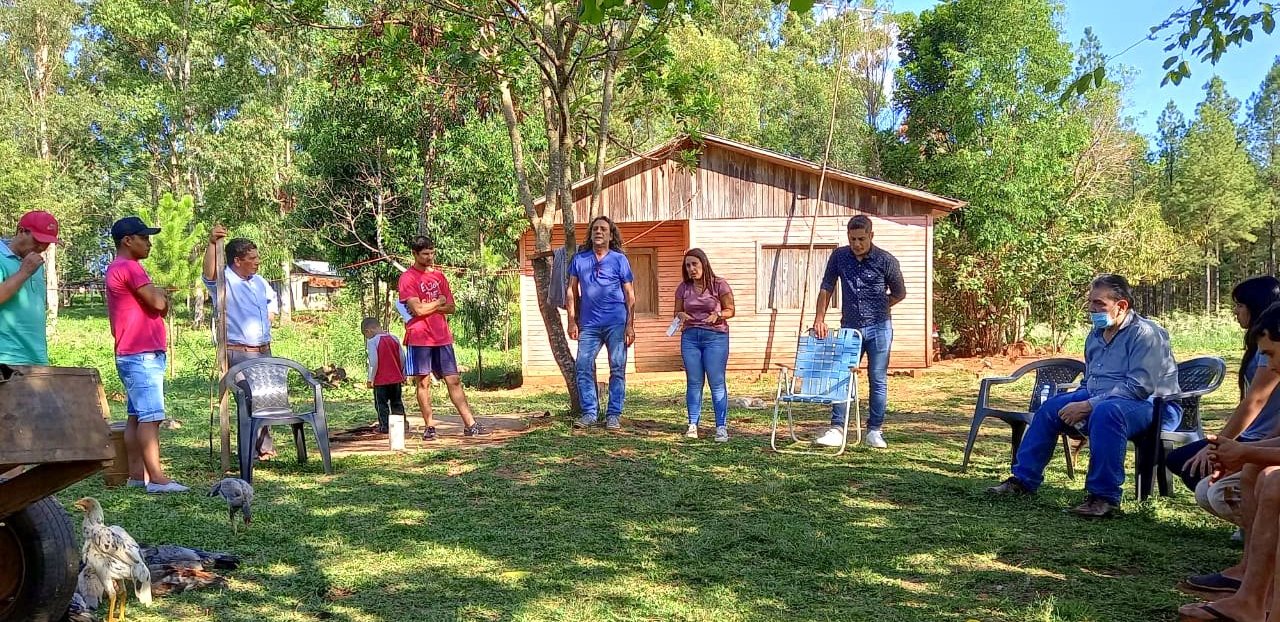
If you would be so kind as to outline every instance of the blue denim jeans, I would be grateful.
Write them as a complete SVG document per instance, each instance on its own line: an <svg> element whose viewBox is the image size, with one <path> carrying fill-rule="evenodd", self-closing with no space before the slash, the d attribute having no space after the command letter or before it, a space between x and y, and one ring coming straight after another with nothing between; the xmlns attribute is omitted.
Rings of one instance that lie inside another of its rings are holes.
<svg viewBox="0 0 1280 622"><path fill-rule="evenodd" d="M157 422L165 420L164 385L166 366L166 354L162 351L119 356L115 359L117 371L125 391L127 415L136 416L139 422Z"/></svg>
<svg viewBox="0 0 1280 622"><path fill-rule="evenodd" d="M1129 440L1145 431L1152 424L1153 404L1147 401L1117 398L1104 401L1097 405L1086 420L1085 431L1089 439L1090 455L1085 487L1088 492L1119 506L1125 475L1124 464ZM1037 410L1020 446L1012 473L1027 489L1034 491L1042 484L1044 471L1058 444L1059 434L1070 428L1059 419L1058 412L1067 404L1088 399L1089 395L1085 388L1073 392L1052 397Z"/></svg>
<svg viewBox="0 0 1280 622"><path fill-rule="evenodd" d="M620 416L623 409L625 394L625 377L627 357L627 349L625 345L625 324L601 327L584 327L580 329L576 362L576 378L584 417L592 419L598 418L598 398L596 386L596 358L602 346L607 349L609 362L609 394L606 416Z"/></svg>
<svg viewBox="0 0 1280 622"><path fill-rule="evenodd" d="M729 334L704 328L691 328L683 331L681 338L681 352L687 380L686 397L689 425L697 425L700 419L704 378L710 386L716 426L726 426L728 399L725 375L729 350Z"/></svg>
<svg viewBox="0 0 1280 622"><path fill-rule="evenodd" d="M888 367L893 334L892 321L887 321L857 329L862 333L862 356L868 359L867 374L870 391L869 402L870 413L867 422L867 430L878 430L882 427L887 409ZM842 426L847 415L847 407L843 404L835 404L832 410L831 425Z"/></svg>

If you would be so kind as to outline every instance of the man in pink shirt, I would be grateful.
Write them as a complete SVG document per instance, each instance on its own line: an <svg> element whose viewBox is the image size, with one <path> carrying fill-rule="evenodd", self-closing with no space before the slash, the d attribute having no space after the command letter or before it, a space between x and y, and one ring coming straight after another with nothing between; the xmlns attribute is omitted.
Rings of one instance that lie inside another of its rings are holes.
<svg viewBox="0 0 1280 622"><path fill-rule="evenodd" d="M127 396L127 419L125 441L129 456L129 487L146 487L148 493L187 492L188 488L166 476L160 462L159 429L165 418L163 387L165 373L167 336L164 318L170 307L167 293L154 285L139 261L149 256L151 245L150 237L161 229L149 227L137 216L117 220L110 231L116 248L116 259L108 266L105 276L106 301L111 328L115 343L116 367Z"/></svg>
<svg viewBox="0 0 1280 622"><path fill-rule="evenodd" d="M456 307L446 276L434 265L436 249L434 241L427 236L418 236L410 243L416 263L401 275L398 284L399 298L413 317L406 323L404 344L408 347L404 373L413 379L416 396L425 424L422 440L434 440L436 436L432 415L429 375L444 380L451 400L463 421L465 436L486 435L489 431L475 421L463 390L446 315L455 313Z"/></svg>

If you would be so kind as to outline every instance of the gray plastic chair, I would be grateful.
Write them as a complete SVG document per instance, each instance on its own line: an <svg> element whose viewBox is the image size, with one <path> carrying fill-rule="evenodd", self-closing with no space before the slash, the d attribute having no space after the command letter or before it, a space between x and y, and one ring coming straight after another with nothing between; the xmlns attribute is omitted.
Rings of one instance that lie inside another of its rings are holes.
<svg viewBox="0 0 1280 622"><path fill-rule="evenodd" d="M332 474L327 424L320 384L304 366L292 360L278 357L263 357L244 361L230 368L222 379L221 386L235 395L237 404L237 442L241 479L251 482L255 455L254 442L263 427L288 425L292 428L299 464L307 461L303 424L310 424L315 433L325 473ZM289 401L288 377L291 370L296 371L311 388L313 392L311 411L295 413Z"/></svg>
<svg viewBox="0 0 1280 622"><path fill-rule="evenodd" d="M1226 364L1220 357L1205 356L1178 363L1178 379L1181 392L1172 395L1156 396L1153 403L1154 416L1152 427L1144 434L1131 440L1135 447L1135 477L1137 499L1144 500L1151 495L1153 481L1158 483L1159 496L1171 496L1173 489L1173 475L1166 466L1167 454L1176 447L1200 440L1205 437L1200 414L1200 398L1218 389L1226 377ZM1182 416L1178 426L1172 431L1160 431L1161 414L1169 401L1181 404Z"/></svg>
<svg viewBox="0 0 1280 622"><path fill-rule="evenodd" d="M991 377L982 379L962 463L962 470L967 469L978 431L983 420L989 417L1000 419L1011 427L1011 463L1016 464L1018 449L1025 432L1046 395L1052 396L1058 394L1060 386L1076 382L1084 373L1086 367L1082 361L1068 358L1052 358L1032 362L1016 370L1009 377ZM990 389L996 385L1013 383L1030 372L1035 372L1035 379L1027 409L1014 411L995 408L989 405ZM1063 444L1068 476L1074 480L1074 457L1065 434Z"/></svg>

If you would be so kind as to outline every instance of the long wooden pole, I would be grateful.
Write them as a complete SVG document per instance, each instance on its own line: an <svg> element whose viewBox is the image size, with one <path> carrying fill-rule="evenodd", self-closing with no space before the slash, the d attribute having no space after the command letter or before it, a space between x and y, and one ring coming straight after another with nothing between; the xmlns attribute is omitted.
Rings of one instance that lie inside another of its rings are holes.
<svg viewBox="0 0 1280 622"><path fill-rule="evenodd" d="M221 447L221 467L224 472L230 469L230 426L228 409L230 396L221 382L229 368L226 338L227 333L226 322L227 294L227 285L225 276L224 253L225 240L219 239L216 244L215 251L216 280L215 323L216 352L219 382L219 418Z"/></svg>
<svg viewBox="0 0 1280 622"><path fill-rule="evenodd" d="M810 221L810 234L806 256L799 322L798 333L803 334L805 330L805 316L809 291L810 273L815 240L818 211L820 207L829 165L829 157L837 118L840 78L844 70L845 56L844 24L838 30L837 55L832 94L832 107L818 182L817 193L813 200L813 209ZM837 9L838 17L843 9ZM840 6L845 7L843 1Z"/></svg>

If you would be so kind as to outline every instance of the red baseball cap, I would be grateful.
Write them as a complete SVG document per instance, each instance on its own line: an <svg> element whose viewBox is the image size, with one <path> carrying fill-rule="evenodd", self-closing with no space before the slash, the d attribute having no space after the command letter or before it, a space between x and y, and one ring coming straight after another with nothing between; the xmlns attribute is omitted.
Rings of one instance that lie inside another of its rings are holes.
<svg viewBox="0 0 1280 622"><path fill-rule="evenodd" d="M53 215L44 211L30 211L23 215L18 222L18 227L27 230L37 242L47 244L57 244L63 242L58 238L59 224Z"/></svg>

